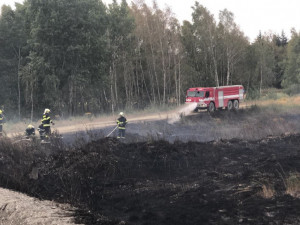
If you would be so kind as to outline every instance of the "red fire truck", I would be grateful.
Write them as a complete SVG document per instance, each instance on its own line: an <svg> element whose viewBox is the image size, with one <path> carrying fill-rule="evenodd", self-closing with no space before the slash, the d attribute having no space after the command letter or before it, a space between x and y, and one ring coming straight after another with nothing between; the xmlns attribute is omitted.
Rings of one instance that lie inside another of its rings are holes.
<svg viewBox="0 0 300 225"><path fill-rule="evenodd" d="M225 108L229 110L235 109L236 111L239 107L239 103L244 99L244 89L242 85L230 85L232 86L209 87L200 87L188 88L186 98L186 103L195 103L195 111L203 109L207 109L210 113L218 109L223 109Z"/></svg>

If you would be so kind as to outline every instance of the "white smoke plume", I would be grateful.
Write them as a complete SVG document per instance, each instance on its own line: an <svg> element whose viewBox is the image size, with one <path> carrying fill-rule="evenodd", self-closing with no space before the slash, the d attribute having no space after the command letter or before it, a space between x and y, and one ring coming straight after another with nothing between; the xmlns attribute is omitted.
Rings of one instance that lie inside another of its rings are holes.
<svg viewBox="0 0 300 225"><path fill-rule="evenodd" d="M173 115L172 113L168 119L168 123L171 124L172 124L179 121L183 116L186 116L192 113L195 109L197 105L196 101L191 103L186 103L178 109L178 111L173 113Z"/></svg>

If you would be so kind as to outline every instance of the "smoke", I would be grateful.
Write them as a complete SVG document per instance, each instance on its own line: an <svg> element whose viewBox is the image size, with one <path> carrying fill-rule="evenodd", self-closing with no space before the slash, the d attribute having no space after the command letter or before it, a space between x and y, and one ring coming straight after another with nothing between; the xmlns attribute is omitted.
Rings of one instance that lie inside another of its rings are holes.
<svg viewBox="0 0 300 225"><path fill-rule="evenodd" d="M179 121L183 116L186 116L190 114L194 111L197 106L197 103L195 102L191 102L193 103L187 103L180 107L177 112L174 113L170 115L169 120L168 118L168 123L171 124L172 124Z"/></svg>

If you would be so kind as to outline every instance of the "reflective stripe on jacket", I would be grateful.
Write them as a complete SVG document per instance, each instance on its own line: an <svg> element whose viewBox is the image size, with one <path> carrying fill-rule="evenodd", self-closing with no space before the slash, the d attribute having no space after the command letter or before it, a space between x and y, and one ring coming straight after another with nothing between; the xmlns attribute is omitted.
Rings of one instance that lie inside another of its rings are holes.
<svg viewBox="0 0 300 225"><path fill-rule="evenodd" d="M42 123L44 127L50 126L51 121L52 122L50 118L49 114L43 114L43 116Z"/></svg>
<svg viewBox="0 0 300 225"><path fill-rule="evenodd" d="M126 118L121 116L121 118L120 116L117 120L117 124L119 129L127 129L125 127L127 123L127 122Z"/></svg>

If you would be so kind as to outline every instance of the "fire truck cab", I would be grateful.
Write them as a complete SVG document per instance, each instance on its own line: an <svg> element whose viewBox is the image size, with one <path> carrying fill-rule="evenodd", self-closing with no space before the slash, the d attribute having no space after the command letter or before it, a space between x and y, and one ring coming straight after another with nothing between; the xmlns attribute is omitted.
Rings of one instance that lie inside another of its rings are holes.
<svg viewBox="0 0 300 225"><path fill-rule="evenodd" d="M212 112L218 109L224 109L233 110L231 109L238 110L240 102L242 102L244 98L244 89L242 85L230 85L232 86L209 87L200 87L188 88L186 96L186 103L197 103L195 110L196 111L203 109L207 109L207 111Z"/></svg>

